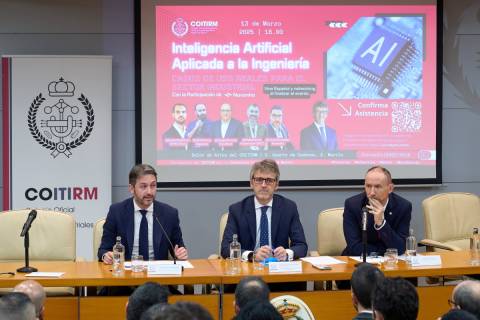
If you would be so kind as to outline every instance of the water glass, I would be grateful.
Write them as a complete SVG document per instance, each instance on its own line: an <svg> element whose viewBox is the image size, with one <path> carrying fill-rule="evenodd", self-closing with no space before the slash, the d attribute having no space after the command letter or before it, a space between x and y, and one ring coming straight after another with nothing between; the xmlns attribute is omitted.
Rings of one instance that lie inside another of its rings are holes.
<svg viewBox="0 0 480 320"><path fill-rule="evenodd" d="M256 257L259 250L260 249L256 249L253 254L253 258L252 262L253 264L253 268L254 270L263 271L265 266L264 267L264 263L263 259L259 261L257 261L255 257Z"/></svg>
<svg viewBox="0 0 480 320"><path fill-rule="evenodd" d="M131 269L133 273L139 273L144 271L145 269L145 267L143 257L142 255L132 255L131 265Z"/></svg>
<svg viewBox="0 0 480 320"><path fill-rule="evenodd" d="M388 248L385 253L384 256L384 267L387 269L395 269L398 261L398 250L395 248Z"/></svg>
<svg viewBox="0 0 480 320"><path fill-rule="evenodd" d="M226 274L233 275L240 273L240 258L228 257L224 260L226 260Z"/></svg>

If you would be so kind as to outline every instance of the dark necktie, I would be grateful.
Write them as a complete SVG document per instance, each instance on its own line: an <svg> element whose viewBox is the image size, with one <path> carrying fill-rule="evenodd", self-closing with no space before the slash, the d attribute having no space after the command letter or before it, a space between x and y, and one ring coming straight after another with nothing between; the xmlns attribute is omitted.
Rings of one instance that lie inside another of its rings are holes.
<svg viewBox="0 0 480 320"><path fill-rule="evenodd" d="M260 230L260 240L259 244L261 248L262 246L266 245L269 245L269 237L268 222L268 218L266 213L269 207L270 206L262 206L261 209Z"/></svg>
<svg viewBox="0 0 480 320"><path fill-rule="evenodd" d="M149 256L148 235L148 224L146 216L147 212L147 210L139 210L142 216L140 225L139 234L139 254L143 256L144 260L149 260Z"/></svg>

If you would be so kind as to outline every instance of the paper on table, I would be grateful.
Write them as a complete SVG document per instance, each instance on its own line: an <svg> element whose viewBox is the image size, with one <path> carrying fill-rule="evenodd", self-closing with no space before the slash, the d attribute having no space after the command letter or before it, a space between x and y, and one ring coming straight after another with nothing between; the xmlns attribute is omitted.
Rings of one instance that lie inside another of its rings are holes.
<svg viewBox="0 0 480 320"><path fill-rule="evenodd" d="M411 257L412 267L427 266L439 266L442 264L441 261L441 257L438 255L416 255L418 256L413 256Z"/></svg>
<svg viewBox="0 0 480 320"><path fill-rule="evenodd" d="M65 272L32 272L25 275L27 277L49 277L58 278L62 276Z"/></svg>
<svg viewBox="0 0 480 320"><path fill-rule="evenodd" d="M330 256L319 256L315 257L308 257L302 258L300 259L304 261L316 265L327 265L342 264L346 263L346 262L334 258Z"/></svg>
<svg viewBox="0 0 480 320"><path fill-rule="evenodd" d="M384 258L379 256L377 257L373 257L367 256L366 258L366 262L372 264L382 264L384 260ZM359 256L350 256L349 258L359 262L363 262L363 257Z"/></svg>
<svg viewBox="0 0 480 320"><path fill-rule="evenodd" d="M151 265L164 265L173 264L173 261L171 260L155 260L153 261L144 261L144 263L147 267ZM184 269L189 269L194 268L192 264L188 261L183 260L181 261L177 260L175 264L180 265L184 267ZM124 265L125 269L131 269L131 263L130 261L126 261Z"/></svg>

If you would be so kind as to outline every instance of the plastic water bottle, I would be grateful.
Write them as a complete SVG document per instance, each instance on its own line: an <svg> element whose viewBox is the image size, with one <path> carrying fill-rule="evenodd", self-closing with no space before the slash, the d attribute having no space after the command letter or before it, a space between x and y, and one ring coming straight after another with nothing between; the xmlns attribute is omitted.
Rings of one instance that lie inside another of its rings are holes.
<svg viewBox="0 0 480 320"><path fill-rule="evenodd" d="M473 228L473 232L471 237L470 238L470 243L471 261L471 265L476 265L474 266L480 265L480 237L478 233L478 228Z"/></svg>
<svg viewBox="0 0 480 320"><path fill-rule="evenodd" d="M233 239L231 243L230 244L230 258L234 260L233 266L233 270L230 270L234 273L238 273L240 272L241 252L241 245L238 241L238 236L237 234L233 234Z"/></svg>
<svg viewBox="0 0 480 320"><path fill-rule="evenodd" d="M113 247L112 252L113 250L113 266L112 271L114 275L119 275L123 273L124 267L124 263L125 259L124 257L125 249L121 242L121 237L117 235L116 239L116 243Z"/></svg>
<svg viewBox="0 0 480 320"><path fill-rule="evenodd" d="M406 239L406 249L405 253L406 259L407 264L412 264L412 256L416 256L417 250L417 244L416 239L413 233L413 229L411 227L409 230L409 235Z"/></svg>

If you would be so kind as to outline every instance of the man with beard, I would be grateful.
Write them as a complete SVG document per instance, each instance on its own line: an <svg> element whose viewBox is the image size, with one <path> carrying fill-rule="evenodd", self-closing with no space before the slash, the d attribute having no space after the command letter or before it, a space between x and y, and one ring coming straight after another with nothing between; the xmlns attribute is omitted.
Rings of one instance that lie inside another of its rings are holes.
<svg viewBox="0 0 480 320"><path fill-rule="evenodd" d="M404 253L405 249L405 241L409 234L412 206L411 202L392 192L394 187L390 173L387 169L380 166L374 166L367 171L365 178L365 191L348 199L345 201L343 219L343 229L347 246L341 255L354 256L358 256L362 254L362 210L363 206L368 210L367 223L367 254L374 252L380 255L384 254L387 248L396 248L399 255Z"/></svg>
<svg viewBox="0 0 480 320"><path fill-rule="evenodd" d="M230 255L229 246L234 234L238 234L238 240L241 244L242 250L242 259L250 261L254 258L259 262L272 255L280 261L285 261L305 257L307 253L307 245L303 229L295 202L275 193L278 188L280 173L277 163L269 158L253 164L250 173L250 185L254 194L230 206L228 218L221 245L221 256L225 258ZM257 250L255 257L253 255L253 250Z"/></svg>
<svg viewBox="0 0 480 320"><path fill-rule="evenodd" d="M275 105L271 108L270 115L270 122L266 126L267 130L266 137L272 139L278 139L281 141L289 138L288 131L283 121L283 107L279 105ZM270 141L268 148L274 150L292 149L293 147L290 142L279 142L275 143Z"/></svg>
<svg viewBox="0 0 480 320"><path fill-rule="evenodd" d="M112 249L116 241L117 236L121 236L121 241L125 248L125 259L130 261L133 254L141 254L145 260L168 260L168 253L181 260L188 259L188 254L183 241L178 214L178 210L164 203L155 200L157 184L157 172L148 164L137 164L131 170L129 176L129 190L133 197L111 205L104 226L101 244L98 250L98 259L107 264L112 264ZM166 238L165 233L171 241L173 249Z"/></svg>
<svg viewBox="0 0 480 320"><path fill-rule="evenodd" d="M172 111L172 117L174 121L171 127L163 134L163 138L165 143L165 148L172 148L174 143L169 142L169 139L182 139L186 138L186 120L187 114L186 109L187 111L185 104L178 103L173 106ZM187 148L189 146L186 144L182 144L177 147L183 147Z"/></svg>
<svg viewBox="0 0 480 320"><path fill-rule="evenodd" d="M244 137L248 139L264 139L266 136L266 126L259 124L258 122L260 110L258 105L254 104L250 104L247 110L247 121L243 123ZM249 147L249 149L254 150L259 150L259 146L254 145Z"/></svg>
<svg viewBox="0 0 480 320"><path fill-rule="evenodd" d="M202 103L198 103L195 107L195 112L197 119L189 123L186 130L188 138L207 138L211 136L211 127L212 121L207 118L207 110L206 105Z"/></svg>

